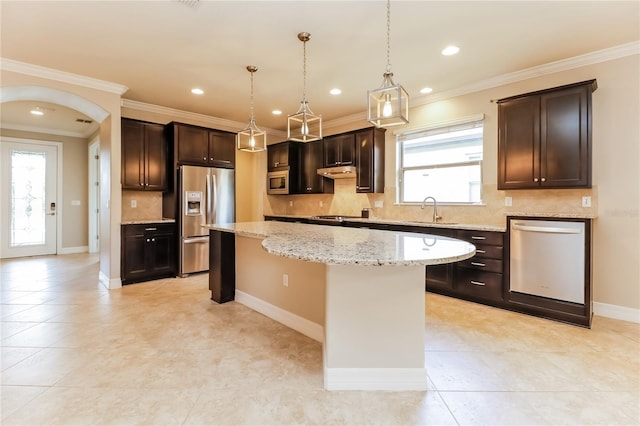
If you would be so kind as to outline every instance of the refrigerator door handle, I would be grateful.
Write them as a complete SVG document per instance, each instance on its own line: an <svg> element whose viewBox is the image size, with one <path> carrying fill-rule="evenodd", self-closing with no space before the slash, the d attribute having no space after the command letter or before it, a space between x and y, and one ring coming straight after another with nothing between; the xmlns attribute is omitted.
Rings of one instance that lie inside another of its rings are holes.
<svg viewBox="0 0 640 426"><path fill-rule="evenodd" d="M185 244L189 244L206 243L209 241L209 237L207 236L203 236L205 237L185 238L184 237L183 243Z"/></svg>
<svg viewBox="0 0 640 426"><path fill-rule="evenodd" d="M212 181L212 193L210 210L211 220L208 224L214 224L217 222L217 218L215 214L215 210L217 201L217 188L216 175L212 173L211 177Z"/></svg>
<svg viewBox="0 0 640 426"><path fill-rule="evenodd" d="M211 222L211 187L210 176L208 173L205 177L206 187L206 193L205 216L205 224L210 224Z"/></svg>

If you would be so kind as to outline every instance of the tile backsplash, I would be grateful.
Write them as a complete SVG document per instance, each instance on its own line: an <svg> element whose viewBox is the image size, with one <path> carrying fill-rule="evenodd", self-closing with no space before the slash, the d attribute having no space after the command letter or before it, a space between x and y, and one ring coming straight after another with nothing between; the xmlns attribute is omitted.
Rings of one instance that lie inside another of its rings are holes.
<svg viewBox="0 0 640 426"><path fill-rule="evenodd" d="M157 220L162 219L162 192L154 191L142 191L122 190L122 221L145 220ZM132 207L132 202L135 202L136 208Z"/></svg>
<svg viewBox="0 0 640 426"><path fill-rule="evenodd" d="M498 190L495 185L483 185L483 205L464 205L438 204L438 212L444 222L504 226L506 216L510 213L551 214L561 214L582 215L595 218L597 211L597 188L581 189L512 190L506 191ZM362 208L370 208L370 217L384 219L430 221L434 210L430 205L423 209L418 205L396 204L395 187L385 187L385 194L359 194L355 192L355 179L335 180L334 194L276 195L264 195L264 215L297 215L304 216L333 214L360 216ZM582 196L591 196L591 207L582 207ZM511 197L512 206L505 206L505 197ZM382 207L376 207L376 202L382 203Z"/></svg>

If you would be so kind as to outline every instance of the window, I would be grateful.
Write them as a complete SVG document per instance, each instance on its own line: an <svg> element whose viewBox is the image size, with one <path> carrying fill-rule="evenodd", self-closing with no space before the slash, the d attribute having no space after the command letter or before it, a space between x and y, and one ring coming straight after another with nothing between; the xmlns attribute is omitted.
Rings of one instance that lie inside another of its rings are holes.
<svg viewBox="0 0 640 426"><path fill-rule="evenodd" d="M451 203L481 203L481 185L483 150L483 116L477 116L398 135L398 156L399 162L398 185L398 202L403 203L421 203L426 196L434 196L438 202Z"/></svg>

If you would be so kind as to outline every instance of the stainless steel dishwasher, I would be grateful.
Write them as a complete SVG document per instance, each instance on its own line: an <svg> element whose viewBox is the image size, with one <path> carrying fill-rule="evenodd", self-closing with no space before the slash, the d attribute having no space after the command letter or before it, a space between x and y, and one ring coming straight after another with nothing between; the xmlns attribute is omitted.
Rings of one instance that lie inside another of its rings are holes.
<svg viewBox="0 0 640 426"><path fill-rule="evenodd" d="M581 304L585 304L585 223L557 220L515 219L510 220L510 283L510 291L533 295Z"/></svg>

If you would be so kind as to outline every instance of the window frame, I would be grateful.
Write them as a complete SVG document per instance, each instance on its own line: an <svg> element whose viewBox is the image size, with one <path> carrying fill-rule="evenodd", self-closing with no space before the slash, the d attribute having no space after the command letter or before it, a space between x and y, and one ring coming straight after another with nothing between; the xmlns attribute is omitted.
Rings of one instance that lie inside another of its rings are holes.
<svg viewBox="0 0 640 426"><path fill-rule="evenodd" d="M480 169L480 201L476 202L465 201L455 202L451 201L437 202L443 205L466 205L471 206L484 205L483 192L483 171L484 149L484 120L484 114L479 114L471 116L462 117L458 119L434 123L424 126L403 129L393 133L396 137L396 205L421 205L422 201L404 201L404 194L403 179L405 171L435 169L435 168L468 166L479 165ZM448 127L461 127L475 122L481 122L483 130L482 133L482 159L477 159L454 163L403 167L404 156L403 155L403 143L412 135Z"/></svg>

